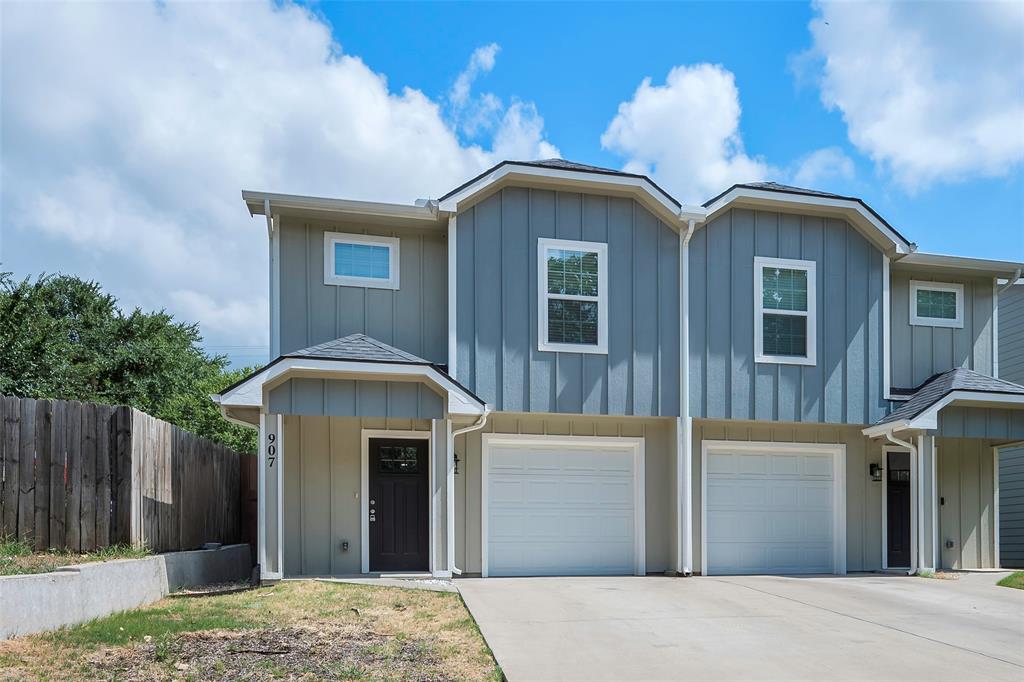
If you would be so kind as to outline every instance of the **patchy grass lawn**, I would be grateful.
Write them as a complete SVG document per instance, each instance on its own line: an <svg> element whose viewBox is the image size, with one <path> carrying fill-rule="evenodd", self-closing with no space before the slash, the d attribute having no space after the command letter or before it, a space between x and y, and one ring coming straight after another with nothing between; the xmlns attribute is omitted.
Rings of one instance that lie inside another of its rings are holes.
<svg viewBox="0 0 1024 682"><path fill-rule="evenodd" d="M0 538L0 576L41 573L52 571L60 567L83 563L120 559L139 558L152 553L145 549L136 549L129 546L114 546L88 553L77 553L63 550L35 551L30 543L14 539Z"/></svg>
<svg viewBox="0 0 1024 682"><path fill-rule="evenodd" d="M1024 590L1024 571L1017 571L999 581L996 585Z"/></svg>
<svg viewBox="0 0 1024 682"><path fill-rule="evenodd" d="M165 599L153 605L51 633L0 642L0 679L207 680L337 679L344 680L499 680L503 677L476 626L457 593L304 581L222 595Z"/></svg>

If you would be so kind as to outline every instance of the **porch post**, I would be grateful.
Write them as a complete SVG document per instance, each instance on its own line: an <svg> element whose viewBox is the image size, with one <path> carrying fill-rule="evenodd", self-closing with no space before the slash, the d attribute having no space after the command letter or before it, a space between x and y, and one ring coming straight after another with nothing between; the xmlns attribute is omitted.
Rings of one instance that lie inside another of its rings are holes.
<svg viewBox="0 0 1024 682"><path fill-rule="evenodd" d="M281 541L282 514L283 454L283 420L281 415L261 412L260 419L260 432L258 489L258 556L261 580L280 580L283 576L283 549Z"/></svg>
<svg viewBox="0 0 1024 682"><path fill-rule="evenodd" d="M935 484L936 479L935 438L931 435L921 435L918 441L918 456L920 463L918 467L919 511L919 527L918 531L919 561L920 570L933 570L937 568L936 556L937 552L936 544L937 520L938 511Z"/></svg>
<svg viewBox="0 0 1024 682"><path fill-rule="evenodd" d="M446 569L451 575L462 573L455 567L455 475L454 452L454 440L452 422L445 419L446 449Z"/></svg>

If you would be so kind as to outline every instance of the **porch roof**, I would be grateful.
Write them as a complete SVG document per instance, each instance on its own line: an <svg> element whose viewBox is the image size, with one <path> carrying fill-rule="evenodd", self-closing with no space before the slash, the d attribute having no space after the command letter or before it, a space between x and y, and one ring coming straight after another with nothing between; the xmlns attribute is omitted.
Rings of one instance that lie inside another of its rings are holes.
<svg viewBox="0 0 1024 682"><path fill-rule="evenodd" d="M1024 386L964 368L956 368L933 376L919 386L901 406L873 425L863 430L866 435L873 436L905 429L937 429L937 413L952 402L997 405L1001 407L1024 407Z"/></svg>
<svg viewBox="0 0 1024 682"><path fill-rule="evenodd" d="M479 415L489 410L485 402L450 376L444 367L363 334L354 334L285 354L220 392L211 396L225 414L233 408L264 408L264 390L272 388L293 377L343 378L357 380L427 383L446 398L448 412L461 415Z"/></svg>

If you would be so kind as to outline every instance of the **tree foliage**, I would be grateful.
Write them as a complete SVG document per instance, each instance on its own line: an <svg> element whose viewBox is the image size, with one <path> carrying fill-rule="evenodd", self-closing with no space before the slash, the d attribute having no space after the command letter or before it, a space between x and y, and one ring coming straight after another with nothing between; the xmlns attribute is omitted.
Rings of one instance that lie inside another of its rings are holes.
<svg viewBox="0 0 1024 682"><path fill-rule="evenodd" d="M225 356L208 356L199 345L202 339L196 324L177 322L166 311L144 312L137 308L125 315L112 295L104 293L98 283L67 275L41 276L35 280L15 280L10 273L0 273L0 394L37 398L70 399L102 403L129 405L242 452L255 452L256 440L254 431L226 422L209 397L249 373L247 369L229 370Z"/></svg>

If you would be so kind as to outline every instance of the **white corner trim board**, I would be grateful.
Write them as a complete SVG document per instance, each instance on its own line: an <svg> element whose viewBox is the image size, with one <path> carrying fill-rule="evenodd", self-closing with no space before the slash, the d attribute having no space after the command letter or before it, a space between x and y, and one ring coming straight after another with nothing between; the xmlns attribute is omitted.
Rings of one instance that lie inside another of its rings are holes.
<svg viewBox="0 0 1024 682"><path fill-rule="evenodd" d="M508 434L483 434L482 439L481 496L481 576L487 577L496 571L489 558L494 535L491 526L491 504L526 505L526 483L538 484L537 490L565 492L567 484L579 490L579 496L569 500L548 498L543 505L532 499L529 506L537 515L554 514L564 518L575 511L579 524L554 527L534 544L547 544L530 556L525 556L528 546L520 544L514 547L524 554L513 571L503 570L504 575L646 574L645 469L644 438L621 437L557 436ZM581 557L564 539L572 536L576 542L606 541L604 563L589 559L584 566L575 560ZM620 521L625 519L626 502L621 494L628 489L633 524L615 526L604 520L598 525L585 523L593 520L586 509L615 507L614 514ZM593 535L597 526L603 529L630 529L633 547L626 545L625 536ZM511 507L516 520L523 524L521 538L535 538L526 526L523 514ZM494 476L506 479L500 496L491 488ZM573 461L564 472L559 470L559 457ZM500 456L505 460L501 471L495 471L495 459ZM609 498L596 499L589 494L597 489ZM507 538L516 535L513 527L503 529ZM540 469L530 462L547 462ZM600 486L589 485L592 480L600 480ZM513 547L496 545L499 551ZM626 483L627 473L632 481Z"/></svg>

